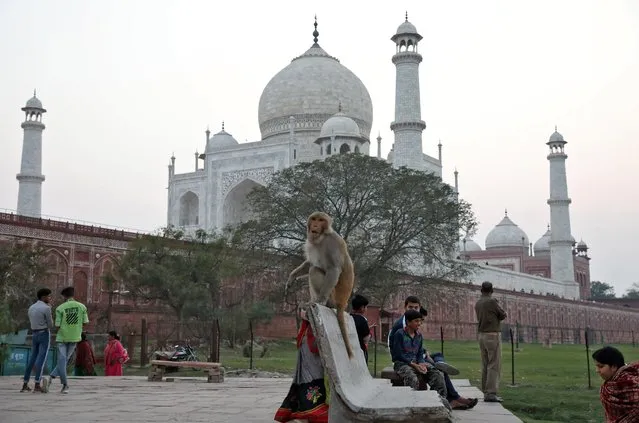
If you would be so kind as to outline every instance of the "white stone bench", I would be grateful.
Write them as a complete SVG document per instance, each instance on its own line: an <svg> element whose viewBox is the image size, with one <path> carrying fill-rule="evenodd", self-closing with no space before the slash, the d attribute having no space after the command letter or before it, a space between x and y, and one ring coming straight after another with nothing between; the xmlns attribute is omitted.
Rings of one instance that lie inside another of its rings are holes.
<svg viewBox="0 0 639 423"><path fill-rule="evenodd" d="M185 361L152 360L151 360L150 365L151 365L148 376L148 381L162 381L167 367L168 368L183 367L183 368L204 369L207 375L207 382L212 383L220 383L224 381L224 369L220 363L207 362Z"/></svg>
<svg viewBox="0 0 639 423"><path fill-rule="evenodd" d="M371 376L360 348L353 319L347 317L347 328L354 355L353 359L348 358L338 325L335 311L315 303L309 308L308 316L317 340L321 358L330 384L330 392L329 421L342 423L355 422L395 423L400 422L414 423L439 422L452 422L451 413L443 404L436 391L415 391L408 387L394 387L382 379L375 379Z"/></svg>

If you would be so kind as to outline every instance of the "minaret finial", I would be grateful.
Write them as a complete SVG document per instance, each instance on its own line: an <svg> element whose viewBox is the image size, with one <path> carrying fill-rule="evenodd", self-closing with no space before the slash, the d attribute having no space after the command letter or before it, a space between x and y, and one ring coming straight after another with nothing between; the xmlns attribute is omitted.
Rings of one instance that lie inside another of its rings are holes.
<svg viewBox="0 0 639 423"><path fill-rule="evenodd" d="M318 43L318 39L319 33L317 30L318 23L317 22L317 15L315 15L314 18L315 19L314 26L313 37L314 35L314 44L316 44Z"/></svg>
<svg viewBox="0 0 639 423"><path fill-rule="evenodd" d="M405 21L408 22L408 14L406 10L405 15Z"/></svg>
<svg viewBox="0 0 639 423"><path fill-rule="evenodd" d="M342 104L340 99L338 106L338 112L341 113L342 111Z"/></svg>
<svg viewBox="0 0 639 423"><path fill-rule="evenodd" d="M506 207L505 212L505 217L508 217L508 212Z"/></svg>
<svg viewBox="0 0 639 423"><path fill-rule="evenodd" d="M34 92L33 96L36 97L36 90L34 87Z"/></svg>
<svg viewBox="0 0 639 423"><path fill-rule="evenodd" d="M226 122L222 121L222 131L226 130L225 129L225 123Z"/></svg>
<svg viewBox="0 0 639 423"><path fill-rule="evenodd" d="M555 132L557 132L557 125L555 125Z"/></svg>
<svg viewBox="0 0 639 423"><path fill-rule="evenodd" d="M550 230L550 225L548 222L547 226L547 230Z"/></svg>

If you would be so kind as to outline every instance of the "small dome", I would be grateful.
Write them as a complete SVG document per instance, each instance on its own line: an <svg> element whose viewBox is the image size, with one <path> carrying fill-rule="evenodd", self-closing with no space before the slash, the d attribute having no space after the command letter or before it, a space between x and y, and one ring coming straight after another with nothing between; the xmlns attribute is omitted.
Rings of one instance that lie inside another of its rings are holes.
<svg viewBox="0 0 639 423"><path fill-rule="evenodd" d="M563 137L556 129L551 135L549 139L549 142L565 142L564 138Z"/></svg>
<svg viewBox="0 0 639 423"><path fill-rule="evenodd" d="M404 34L417 34L417 30L415 26L407 20L401 24L398 28L396 33L397 35Z"/></svg>
<svg viewBox="0 0 639 423"><path fill-rule="evenodd" d="M328 119L321 128L320 137L340 136L359 137L361 133L359 127L355 121L341 112L339 112Z"/></svg>
<svg viewBox="0 0 639 423"><path fill-rule="evenodd" d="M511 221L507 215L506 215L499 224L490 231L486 238L486 249L503 248L515 247L524 248L528 246L529 242L528 238L524 231Z"/></svg>
<svg viewBox="0 0 639 423"><path fill-rule="evenodd" d="M581 250L585 250L589 248L588 247L586 243L582 240L581 239L577 245L577 249Z"/></svg>
<svg viewBox="0 0 639 423"><path fill-rule="evenodd" d="M32 108L43 109L43 106L40 100L35 95L27 101L26 104L25 108Z"/></svg>
<svg viewBox="0 0 639 423"><path fill-rule="evenodd" d="M467 252L482 251L482 250L481 246L471 239L469 238L464 238L459 241L459 251L462 252L466 251Z"/></svg>
<svg viewBox="0 0 639 423"><path fill-rule="evenodd" d="M544 254L550 252L550 248L549 243L551 239L551 231L549 225L547 231L543 234L541 238L535 242L533 247L535 255Z"/></svg>
<svg viewBox="0 0 639 423"><path fill-rule="evenodd" d="M228 133L223 129L207 141L206 152L214 150L220 150L224 149L231 148L238 145L238 141L234 139L232 135Z"/></svg>

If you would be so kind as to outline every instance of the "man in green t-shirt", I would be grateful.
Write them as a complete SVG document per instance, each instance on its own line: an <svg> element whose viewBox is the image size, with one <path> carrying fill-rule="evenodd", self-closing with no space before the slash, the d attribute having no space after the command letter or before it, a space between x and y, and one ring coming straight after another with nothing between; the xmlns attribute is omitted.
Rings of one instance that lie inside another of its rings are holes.
<svg viewBox="0 0 639 423"><path fill-rule="evenodd" d="M49 386L51 386L52 380L59 375L62 386L61 393L65 394L68 393L67 373L67 364L69 359L75 350L77 342L81 341L81 336L83 329L83 325L89 322L86 306L74 299L74 287L66 287L60 292L65 302L56 308L55 313L55 325L58 329L56 339L58 351L57 367L50 373L49 382Z"/></svg>

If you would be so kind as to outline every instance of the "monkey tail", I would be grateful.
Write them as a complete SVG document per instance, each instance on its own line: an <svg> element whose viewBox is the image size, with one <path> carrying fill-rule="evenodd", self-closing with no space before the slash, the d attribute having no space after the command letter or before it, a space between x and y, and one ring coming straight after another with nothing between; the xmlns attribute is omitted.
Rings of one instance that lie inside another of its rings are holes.
<svg viewBox="0 0 639 423"><path fill-rule="evenodd" d="M337 317L338 323L340 330L347 352L349 359L353 358L353 353L348 336L346 328L345 313L345 309L343 308L337 307Z"/></svg>

